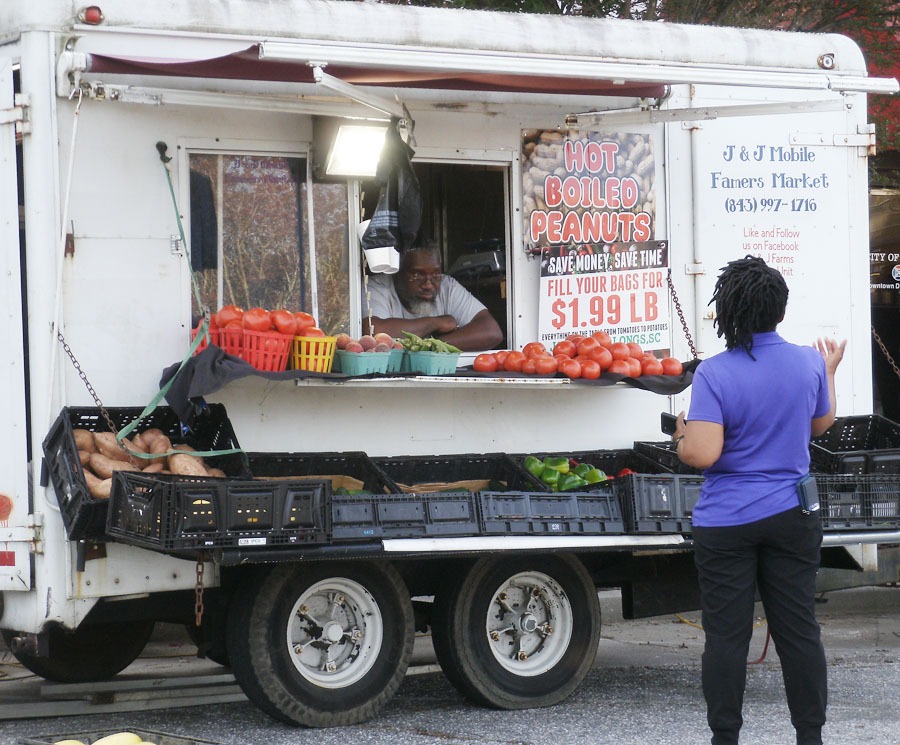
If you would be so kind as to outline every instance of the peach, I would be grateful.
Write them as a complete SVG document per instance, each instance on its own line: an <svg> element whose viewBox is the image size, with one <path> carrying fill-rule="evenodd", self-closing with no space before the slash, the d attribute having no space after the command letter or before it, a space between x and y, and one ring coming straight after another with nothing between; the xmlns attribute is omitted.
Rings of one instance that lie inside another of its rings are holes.
<svg viewBox="0 0 900 745"><path fill-rule="evenodd" d="M367 351L375 347L377 343L374 337L370 335L363 335L359 340L359 344Z"/></svg>
<svg viewBox="0 0 900 745"><path fill-rule="evenodd" d="M339 333L336 337L336 345L337 349L345 349L348 343L352 341L352 338L348 334L344 333Z"/></svg>
<svg viewBox="0 0 900 745"><path fill-rule="evenodd" d="M388 344L382 343L378 343L374 348L374 352L389 352L392 347Z"/></svg>
<svg viewBox="0 0 900 745"><path fill-rule="evenodd" d="M349 341L344 349L344 351L356 353L361 353L365 351L359 342L355 341Z"/></svg>
<svg viewBox="0 0 900 745"><path fill-rule="evenodd" d="M392 347L394 349L403 349L403 346L399 340L393 340Z"/></svg>
<svg viewBox="0 0 900 745"><path fill-rule="evenodd" d="M377 333L374 337L376 344L386 344L390 346L394 341L392 337L388 334L384 333Z"/></svg>

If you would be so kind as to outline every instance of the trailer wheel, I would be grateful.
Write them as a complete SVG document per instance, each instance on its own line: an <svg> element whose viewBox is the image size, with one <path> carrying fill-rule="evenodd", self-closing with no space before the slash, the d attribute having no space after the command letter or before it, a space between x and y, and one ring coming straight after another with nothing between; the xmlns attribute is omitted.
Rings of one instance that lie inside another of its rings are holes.
<svg viewBox="0 0 900 745"><path fill-rule="evenodd" d="M460 574L436 596L432 629L436 654L447 677L465 695L476 703L500 709L519 709L553 705L565 699L581 682L594 662L600 635L600 608L596 590L586 569L577 558L566 556L542 556L526 558L482 558L467 571Z"/></svg>
<svg viewBox="0 0 900 745"><path fill-rule="evenodd" d="M318 727L349 725L369 719L395 693L409 665L414 637L412 604L404 583L393 566L374 563L332 562L317 565L279 566L260 578L258 574L240 588L230 607L227 628L227 651L235 677L250 700L271 717L288 724Z"/></svg>
<svg viewBox="0 0 900 745"><path fill-rule="evenodd" d="M13 651L14 656L27 669L46 680L63 683L95 682L109 679L128 666L138 657L149 639L154 627L154 621L130 621L124 622L80 625L76 630L68 630L56 625L47 630L49 655L45 657L34 656L23 651ZM18 635L15 631L3 630L2 635L7 646L12 650L14 637Z"/></svg>

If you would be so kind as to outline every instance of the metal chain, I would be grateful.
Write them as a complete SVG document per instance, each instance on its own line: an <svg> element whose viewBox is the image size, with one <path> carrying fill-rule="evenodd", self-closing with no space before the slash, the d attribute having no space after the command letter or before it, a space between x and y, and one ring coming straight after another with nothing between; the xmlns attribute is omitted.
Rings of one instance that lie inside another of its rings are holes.
<svg viewBox="0 0 900 745"><path fill-rule="evenodd" d="M667 280L669 289L686 338L692 355L693 359L697 359L698 355L691 335L683 313L683 311L672 280L672 272L670 267L667 273Z"/></svg>
<svg viewBox="0 0 900 745"><path fill-rule="evenodd" d="M195 570L196 577L195 588L195 624L198 628L201 626L204 609L203 595L204 591L203 579L204 575L204 567L205 555L203 551L198 554Z"/></svg>
<svg viewBox="0 0 900 745"><path fill-rule="evenodd" d="M896 375L900 378L900 368L894 360L880 337L873 326L871 326L871 332L874 338Z"/></svg>
<svg viewBox="0 0 900 745"><path fill-rule="evenodd" d="M109 429L114 435L118 436L118 429L114 423L109 413L101 401L75 356L73 352L60 331L57 331L57 339L62 345L65 352L71 361L78 374L105 420ZM134 456L128 453L130 461L134 465L138 465L137 460Z"/></svg>

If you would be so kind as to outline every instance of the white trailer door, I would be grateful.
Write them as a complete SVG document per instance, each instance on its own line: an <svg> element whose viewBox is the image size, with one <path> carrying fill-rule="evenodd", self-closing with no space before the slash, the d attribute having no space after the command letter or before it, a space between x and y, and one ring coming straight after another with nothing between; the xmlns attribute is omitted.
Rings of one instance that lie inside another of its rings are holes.
<svg viewBox="0 0 900 745"><path fill-rule="evenodd" d="M30 543L32 532L28 527L29 503L27 469L23 319L20 265L19 218L17 190L16 149L16 119L19 113L15 110L12 63L8 58L0 58L0 248L0 375L0 591L30 590L32 581Z"/></svg>

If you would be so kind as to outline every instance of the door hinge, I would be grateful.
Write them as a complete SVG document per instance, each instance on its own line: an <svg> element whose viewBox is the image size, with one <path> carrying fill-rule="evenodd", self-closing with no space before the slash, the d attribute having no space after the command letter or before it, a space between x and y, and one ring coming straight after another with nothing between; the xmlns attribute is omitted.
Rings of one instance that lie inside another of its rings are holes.
<svg viewBox="0 0 900 745"><path fill-rule="evenodd" d="M692 263L690 264L685 264L684 271L686 275L705 275L705 269L702 263Z"/></svg>
<svg viewBox="0 0 900 745"><path fill-rule="evenodd" d="M14 105L12 108L0 109L0 125L14 123L16 135L19 136L31 133L29 114L29 100L28 95L19 93L14 95Z"/></svg>
<svg viewBox="0 0 900 745"><path fill-rule="evenodd" d="M790 135L790 145L800 145L846 147L858 147L858 156L863 157L874 156L876 151L875 124L858 125L856 133L805 133L795 132Z"/></svg>
<svg viewBox="0 0 900 745"><path fill-rule="evenodd" d="M36 554L43 554L42 527L42 513L35 513L27 516L25 524L5 527L0 527L0 543L27 543L29 547L29 553Z"/></svg>

